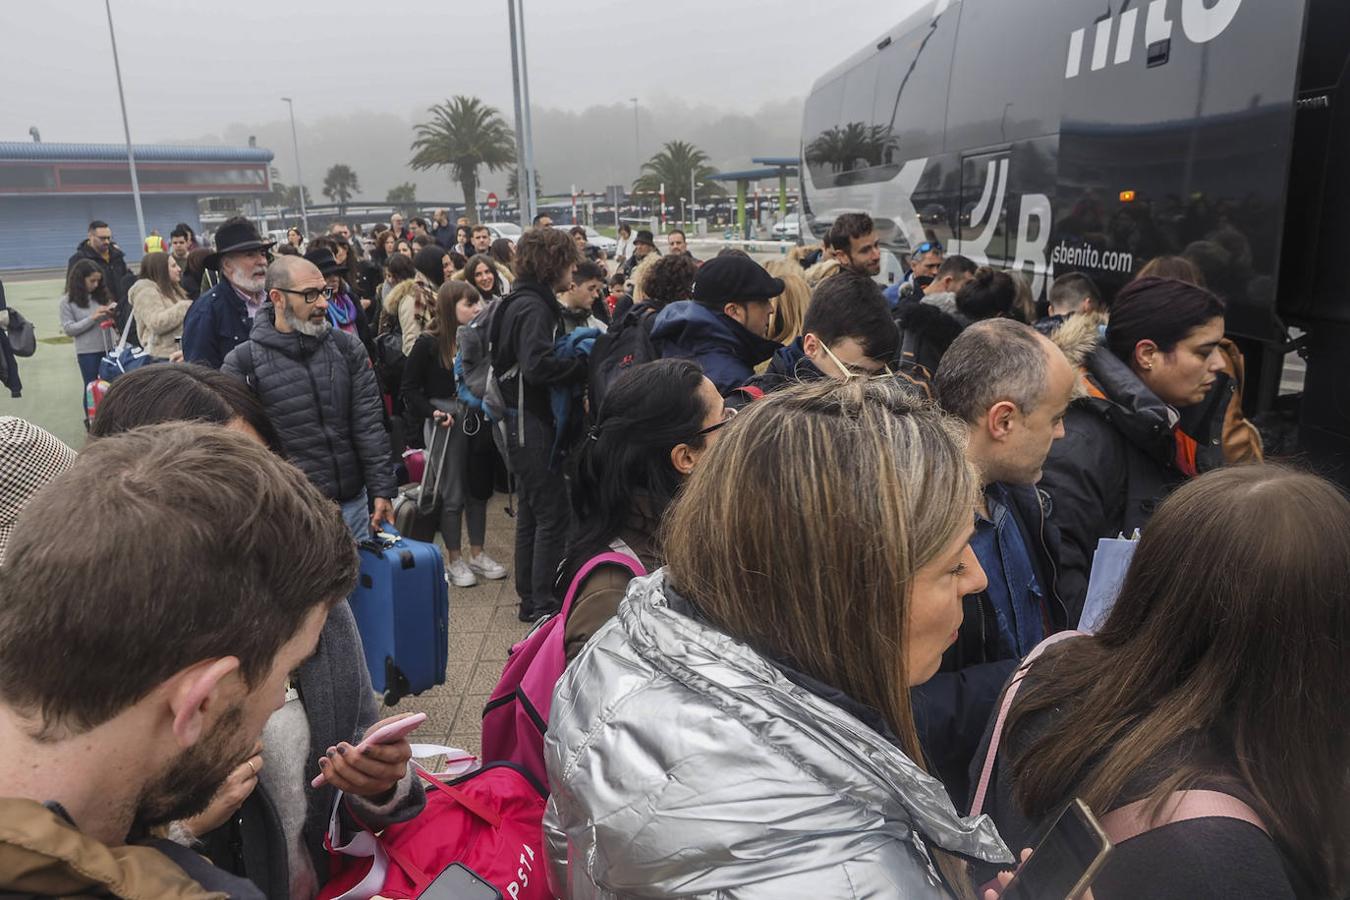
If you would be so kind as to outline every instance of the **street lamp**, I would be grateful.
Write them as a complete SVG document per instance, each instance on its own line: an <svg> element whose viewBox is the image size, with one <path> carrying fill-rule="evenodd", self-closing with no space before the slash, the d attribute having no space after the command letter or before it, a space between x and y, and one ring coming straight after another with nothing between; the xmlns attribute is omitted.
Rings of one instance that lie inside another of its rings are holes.
<svg viewBox="0 0 1350 900"><path fill-rule="evenodd" d="M282 101L288 104L293 141L293 149L297 170L297 191L301 208L302 222L302 228L307 240L310 235L307 218L307 211L298 145L298 141L295 123L292 98L282 97Z"/></svg>
<svg viewBox="0 0 1350 900"><path fill-rule="evenodd" d="M143 241L147 236L133 147L131 139L120 70L120 63L116 44L110 0L104 0L108 20L115 70L129 163L131 184L139 232L137 243ZM36 128L29 130L37 138Z"/></svg>

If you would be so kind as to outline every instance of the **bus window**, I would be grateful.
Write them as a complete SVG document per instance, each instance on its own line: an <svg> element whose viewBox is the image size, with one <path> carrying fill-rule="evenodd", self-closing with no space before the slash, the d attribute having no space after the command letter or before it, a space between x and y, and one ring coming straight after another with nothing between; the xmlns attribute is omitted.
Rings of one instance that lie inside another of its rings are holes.
<svg viewBox="0 0 1350 900"><path fill-rule="evenodd" d="M874 109L871 114L871 121L883 136L881 166L900 166L907 160L933 156L942 152L946 114L948 82L956 25L956 15L944 15L893 38L891 43L880 51Z"/></svg>
<svg viewBox="0 0 1350 900"><path fill-rule="evenodd" d="M838 154L834 146L834 136L837 131L844 89L844 77L840 76L827 84L820 86L809 97L804 110L805 160L813 184L819 188L833 187L837 171Z"/></svg>

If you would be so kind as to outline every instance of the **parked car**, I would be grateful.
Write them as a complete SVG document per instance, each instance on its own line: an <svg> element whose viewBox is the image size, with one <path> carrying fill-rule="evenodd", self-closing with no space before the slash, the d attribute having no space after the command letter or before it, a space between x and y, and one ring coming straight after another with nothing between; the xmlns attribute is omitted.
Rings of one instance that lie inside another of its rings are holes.
<svg viewBox="0 0 1350 900"><path fill-rule="evenodd" d="M590 227L586 227L587 241L589 245L594 246L603 251L609 257L613 257L617 250L618 244L616 240L602 234Z"/></svg>
<svg viewBox="0 0 1350 900"><path fill-rule="evenodd" d="M507 238L518 244L523 232L518 224L506 222L496 222L494 223L484 223L492 235L493 240L501 238Z"/></svg>
<svg viewBox="0 0 1350 900"><path fill-rule="evenodd" d="M796 241L800 239L800 221L798 213L790 213L774 224L771 231L772 236L775 240Z"/></svg>

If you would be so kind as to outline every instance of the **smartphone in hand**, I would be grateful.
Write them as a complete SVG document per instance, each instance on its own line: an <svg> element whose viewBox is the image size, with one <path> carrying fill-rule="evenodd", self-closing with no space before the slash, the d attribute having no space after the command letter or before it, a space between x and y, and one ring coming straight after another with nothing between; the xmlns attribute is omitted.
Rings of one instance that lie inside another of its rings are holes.
<svg viewBox="0 0 1350 900"><path fill-rule="evenodd" d="M1113 846L1088 807L1076 797L1059 817L1001 894L1001 900L1077 900L1088 888L1112 852Z"/></svg>
<svg viewBox="0 0 1350 900"><path fill-rule="evenodd" d="M355 752L360 754L373 745L395 743L402 739L422 725L427 719L427 715L423 713L415 713L384 725L363 739L355 748ZM311 787L318 788L327 781L327 775L321 771L311 782Z"/></svg>

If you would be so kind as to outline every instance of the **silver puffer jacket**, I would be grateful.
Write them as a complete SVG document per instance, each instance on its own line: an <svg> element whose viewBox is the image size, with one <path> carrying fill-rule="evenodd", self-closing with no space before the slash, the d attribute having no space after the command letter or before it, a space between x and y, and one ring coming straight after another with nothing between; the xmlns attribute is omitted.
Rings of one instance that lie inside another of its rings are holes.
<svg viewBox="0 0 1350 900"><path fill-rule="evenodd" d="M616 617L594 637L561 678L553 701L545 753L552 793L544 823L554 885L564 897L869 898L947 898L927 850L929 844L995 864L1013 861L989 818L961 819L941 786L885 738L838 707L789 681L773 664L744 645L668 606L663 571L633 581Z"/></svg>

